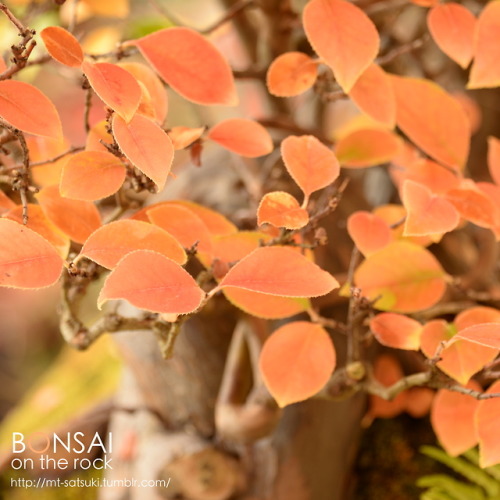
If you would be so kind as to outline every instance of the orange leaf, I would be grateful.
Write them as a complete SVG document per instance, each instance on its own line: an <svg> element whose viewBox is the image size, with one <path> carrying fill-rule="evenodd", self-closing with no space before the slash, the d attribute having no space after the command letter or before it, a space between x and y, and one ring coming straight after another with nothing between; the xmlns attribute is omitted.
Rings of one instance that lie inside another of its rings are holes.
<svg viewBox="0 0 500 500"><path fill-rule="evenodd" d="M281 191L266 193L259 205L257 213L258 221L258 225L268 223L276 227L281 227L292 230L304 227L309 222L309 215L307 211L300 207L299 203L291 194Z"/></svg>
<svg viewBox="0 0 500 500"><path fill-rule="evenodd" d="M27 204L29 217L26 227L27 227L40 235L53 245L63 259L68 255L70 244L69 238L52 223L44 214L40 206L33 204ZM23 224L23 206L17 206L4 215L4 217L17 222Z"/></svg>
<svg viewBox="0 0 500 500"><path fill-rule="evenodd" d="M431 389L424 387L413 387L408 390L408 395L406 399L405 411L414 418L421 418L426 416L430 410L436 393Z"/></svg>
<svg viewBox="0 0 500 500"><path fill-rule="evenodd" d="M496 184L500 186L500 139L490 136L488 139L488 164L489 172L493 180Z"/></svg>
<svg viewBox="0 0 500 500"><path fill-rule="evenodd" d="M493 398L479 401L475 416L475 424L476 430L479 440L479 464L481 468L497 465L500 461L500 429L498 423L498 416L500 413L500 397ZM500 393L500 381L496 380L485 393L489 394L496 394Z"/></svg>
<svg viewBox="0 0 500 500"><path fill-rule="evenodd" d="M345 92L349 92L362 73L374 60L379 50L380 39L375 26L362 10L351 3L343 0L311 0L303 10L303 24L308 39L315 51L332 69L339 84Z"/></svg>
<svg viewBox="0 0 500 500"><path fill-rule="evenodd" d="M389 131L380 129L362 129L354 131L340 139L337 143L335 149L335 153L342 167L360 168L373 166L389 162L400 152L401 145L401 141L397 135Z"/></svg>
<svg viewBox="0 0 500 500"><path fill-rule="evenodd" d="M40 235L23 225L3 217L0 221L0 286L27 289L47 287L57 282L63 267L63 260L52 245Z"/></svg>
<svg viewBox="0 0 500 500"><path fill-rule="evenodd" d="M365 211L357 211L348 217L347 222L347 229L350 236L353 240L356 246L365 257L379 250L389 244L392 239L391 231L389 225L381 217Z"/></svg>
<svg viewBox="0 0 500 500"><path fill-rule="evenodd" d="M485 365L496 357L498 350L480 345L474 344L464 340L458 339L442 351L440 355L441 360L436 364L442 371L462 384L466 384L474 374L481 370ZM426 324L423 329L421 339L421 346L422 350L427 357L432 359L435 355L439 345L443 341L448 341L456 336L456 327L447 323L442 320L433 320Z"/></svg>
<svg viewBox="0 0 500 500"><path fill-rule="evenodd" d="M141 100L142 93L141 88L133 75L119 66L115 64L105 62L99 63L92 63L85 61L82 65L82 69L89 82L93 89L103 102L112 109L127 122L131 120L135 113Z"/></svg>
<svg viewBox="0 0 500 500"><path fill-rule="evenodd" d="M460 331L480 323L493 323L497 322L500 323L500 311L491 307L481 306L475 306L459 313L455 318L454 323L458 331Z"/></svg>
<svg viewBox="0 0 500 500"><path fill-rule="evenodd" d="M446 194L446 197L451 204L453 204L462 217L481 227L489 228L494 227L497 223L495 205L488 196L482 192L470 181L470 189L467 184L462 187L449 190Z"/></svg>
<svg viewBox="0 0 500 500"><path fill-rule="evenodd" d="M35 87L27 83L13 80L0 81L0 116L4 119L11 125L25 132L46 137L50 137L58 139L62 138L62 127L59 115L53 103L39 90Z"/></svg>
<svg viewBox="0 0 500 500"><path fill-rule="evenodd" d="M197 309L205 295L196 282L180 265L158 253L148 250L138 250L124 256L107 278L98 299L98 305L100 309L105 301L116 299L125 299L136 307L154 312L172 314L187 314Z"/></svg>
<svg viewBox="0 0 500 500"><path fill-rule="evenodd" d="M327 294L339 285L336 279L318 266L296 251L282 247L263 247L257 249L236 264L226 275L220 283L220 287L235 287L267 294L291 297L314 297Z"/></svg>
<svg viewBox="0 0 500 500"><path fill-rule="evenodd" d="M273 141L268 131L260 124L252 120L237 118L225 120L215 125L208 131L207 138L219 144L225 148L242 156L253 158L269 154L273 149Z"/></svg>
<svg viewBox="0 0 500 500"><path fill-rule="evenodd" d="M200 218L200 217L187 208L180 205L168 204L162 204L148 209L147 214L151 222L165 230L180 242L183 247L190 248L197 243L197 251L207 255L211 260L212 252L212 248L211 235L206 226Z"/></svg>
<svg viewBox="0 0 500 500"><path fill-rule="evenodd" d="M217 236L213 237L212 241L213 247L213 257L227 264L234 263L245 257L253 251L261 246L261 242L266 242L270 240L270 236L261 232L253 231L241 231L232 234Z"/></svg>
<svg viewBox="0 0 500 500"><path fill-rule="evenodd" d="M281 319L290 317L306 310L310 307L310 303L308 299L304 298L296 298L275 296L238 288L229 287L223 290L223 292L226 298L234 305L245 312L254 316L267 319Z"/></svg>
<svg viewBox="0 0 500 500"><path fill-rule="evenodd" d="M90 201L101 199L111 195L118 191L125 179L126 175L126 170L124 166L117 157L108 152L92 151L85 151L73 155L66 164L63 169L60 185L60 192L62 196L74 199Z"/></svg>
<svg viewBox="0 0 500 500"><path fill-rule="evenodd" d="M265 384L273 396L281 407L307 399L321 390L328 381L336 365L336 353L332 342L328 334L321 326L309 322L299 321L282 326L272 333L265 343L261 352L259 364Z"/></svg>
<svg viewBox="0 0 500 500"><path fill-rule="evenodd" d="M85 151L94 151L109 152L108 149L100 142L102 141L105 143L110 145L114 143L113 137L111 135L108 131L108 124L106 120L102 120L93 126L88 133L86 138Z"/></svg>
<svg viewBox="0 0 500 500"><path fill-rule="evenodd" d="M310 194L329 185L336 180L340 173L340 169L338 161L334 153L314 136L289 136L281 142L281 152L286 168L291 176L305 194L307 200Z"/></svg>
<svg viewBox="0 0 500 500"><path fill-rule="evenodd" d="M157 226L144 222L132 220L120 220L102 226L89 236L81 251L82 255L109 269L114 268L122 257L135 250L149 250L157 252L182 265L186 262L187 257L180 243L171 235Z"/></svg>
<svg viewBox="0 0 500 500"><path fill-rule="evenodd" d="M460 216L454 205L439 195L435 195L425 186L411 180L406 180L403 185L402 192L402 200L407 212L403 234L406 236L422 236L448 232L456 228L460 221Z"/></svg>
<svg viewBox="0 0 500 500"><path fill-rule="evenodd" d="M431 420L432 426L440 443L448 454L452 456L458 456L476 445L478 441L478 437L475 430L474 421L474 417L479 404L479 401L471 396L443 389L442 389L437 392L431 411ZM481 390L480 386L476 382L472 381L466 387L476 390Z"/></svg>
<svg viewBox="0 0 500 500"><path fill-rule="evenodd" d="M176 91L187 99L198 104L235 106L238 101L231 68L218 49L197 32L188 28L176 27L161 30L134 41L130 42L138 47L142 54L165 81Z"/></svg>
<svg viewBox="0 0 500 500"><path fill-rule="evenodd" d="M469 77L469 81L467 87L472 89L479 88L488 88L500 86L500 69L498 63L500 59L500 42L498 35L500 28L500 2L492 1L486 4L480 14L476 25L474 54L474 58Z"/></svg>
<svg viewBox="0 0 500 500"><path fill-rule="evenodd" d="M168 110L168 99L166 91L162 82L150 68L144 64L133 62L122 62L117 65L132 74L136 79L136 80L144 85L148 92L155 112L155 121L160 124L164 123Z"/></svg>
<svg viewBox="0 0 500 500"><path fill-rule="evenodd" d="M32 176L34 181L39 187L47 186L59 183L63 167L69 159L71 155L67 155L54 162L50 160L67 151L70 146L67 140L63 138L55 139L39 136L28 136L26 139L30 155ZM45 162L50 161L45 164L33 165L33 163Z"/></svg>
<svg viewBox="0 0 500 500"><path fill-rule="evenodd" d="M181 126L176 126L178 127L173 127L169 130L168 134L173 144L174 150L180 150L189 147L192 143L196 141L201 137L205 130L205 127L193 128Z"/></svg>
<svg viewBox="0 0 500 500"><path fill-rule="evenodd" d="M461 105L451 96L436 84L428 80L392 76L393 87L395 91L397 107L397 124L410 139L419 147L438 161L453 168L463 168L468 156L470 137L470 122Z"/></svg>
<svg viewBox="0 0 500 500"><path fill-rule="evenodd" d="M500 349L500 321L496 323L487 323L475 324L463 329L456 334L453 338L466 340L473 343L489 347L496 349Z"/></svg>
<svg viewBox="0 0 500 500"><path fill-rule="evenodd" d="M49 53L53 59L67 66L78 68L83 63L84 57L83 49L77 39L69 32L61 27L55 26L51 26L41 30L40 35Z"/></svg>
<svg viewBox="0 0 500 500"><path fill-rule="evenodd" d="M115 115L112 121L112 127L115 138L120 148L130 162L153 181L157 185L159 190L162 190L166 182L172 164L174 152L173 146L169 137L159 126L149 119L141 115L136 114L128 124L120 117Z"/></svg>
<svg viewBox="0 0 500 500"><path fill-rule="evenodd" d="M286 52L275 59L270 66L267 73L267 86L270 93L276 96L283 97L290 97L298 95L304 92L313 86L317 78L317 63L310 57L306 54L301 52Z"/></svg>
<svg viewBox="0 0 500 500"><path fill-rule="evenodd" d="M361 75L354 85L349 93L349 96L361 110L375 120L384 124L391 128L394 128L396 117L396 102L391 80L384 70L375 64L371 64Z"/></svg>
<svg viewBox="0 0 500 500"><path fill-rule="evenodd" d="M412 350L418 350L420 347L420 337L422 329L422 325L418 321L403 315L395 313L382 313L375 316L370 322L370 328L377 340L383 345L399 349Z"/></svg>
<svg viewBox="0 0 500 500"><path fill-rule="evenodd" d="M59 193L59 187L56 185L42 188L36 197L48 219L54 223L61 231L70 237L73 241L83 244L91 233L101 226L101 220L100 215L95 205L90 202L70 199L61 197Z"/></svg>
<svg viewBox="0 0 500 500"><path fill-rule="evenodd" d="M474 34L476 22L476 18L468 9L461 5L453 2L445 4L439 4L432 8L429 13L427 19L429 30L435 42L443 52L465 69L469 64L472 59L474 48Z"/></svg>
<svg viewBox="0 0 500 500"><path fill-rule="evenodd" d="M403 241L395 241L368 257L358 268L355 273L355 282L357 287L361 288L363 295L372 301L379 297L374 304L377 309L399 312L414 312L430 307L439 301L445 290L446 286L444 270L434 256L426 250L414 244Z"/></svg>

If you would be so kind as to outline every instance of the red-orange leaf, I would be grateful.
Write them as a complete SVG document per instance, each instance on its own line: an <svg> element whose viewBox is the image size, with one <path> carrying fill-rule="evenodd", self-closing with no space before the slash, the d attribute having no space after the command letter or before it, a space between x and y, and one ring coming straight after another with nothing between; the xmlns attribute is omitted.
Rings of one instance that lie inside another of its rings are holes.
<svg viewBox="0 0 500 500"><path fill-rule="evenodd" d="M233 264L245 257L257 248L261 246L261 243L269 241L271 237L265 233L254 231L241 231L231 234L212 237L212 245L213 257L226 264Z"/></svg>
<svg viewBox="0 0 500 500"><path fill-rule="evenodd" d="M263 378L268 389L281 407L304 400L312 396L322 389L329 379L336 365L336 356L334 347L328 334L321 326L308 322L299 321L287 324L276 330L267 340L262 349L259 363Z"/></svg>
<svg viewBox="0 0 500 500"><path fill-rule="evenodd" d="M490 136L488 139L488 166L490 174L493 180L496 184L500 186L500 139Z"/></svg>
<svg viewBox="0 0 500 500"><path fill-rule="evenodd" d="M175 27L158 31L130 43L136 45L144 56L163 79L176 91L187 99L198 104L213 105L236 105L238 101L231 68L218 49L197 32L189 28Z"/></svg>
<svg viewBox="0 0 500 500"><path fill-rule="evenodd" d="M50 137L58 139L62 138L62 127L59 115L53 103L39 90L35 87L27 83L13 80L0 81L0 116L13 126L25 132L46 137Z"/></svg>
<svg viewBox="0 0 500 500"><path fill-rule="evenodd" d="M339 163L334 153L314 136L289 136L281 143L281 152L286 168L291 176L305 194L306 200L314 192L331 184L338 176L340 172Z"/></svg>
<svg viewBox="0 0 500 500"><path fill-rule="evenodd" d="M378 33L375 26L362 10L351 3L343 0L311 0L303 10L303 24L308 39L316 52L332 69L339 84L345 92L349 92L363 71L372 63L378 52L380 43Z"/></svg>
<svg viewBox="0 0 500 500"><path fill-rule="evenodd" d="M445 4L439 4L432 8L429 13L427 19L427 23L432 36L436 43L443 52L465 69L469 64L472 58L474 49L474 34L476 22L476 18L468 9L461 5L453 2Z"/></svg>
<svg viewBox="0 0 500 500"><path fill-rule="evenodd" d="M37 199L48 219L52 221L59 229L77 243L84 243L91 233L101 226L101 220L100 215L95 205L90 202L78 200L73 200L61 197L59 193L59 187L55 185L43 188L36 196Z"/></svg>
<svg viewBox="0 0 500 500"><path fill-rule="evenodd" d="M156 252L148 250L137 250L123 257L115 268L107 278L99 296L98 303L100 309L106 300L124 299L139 308L154 312L172 314L186 314L192 312L198 308L205 294L199 287L196 282L179 264Z"/></svg>
<svg viewBox="0 0 500 500"><path fill-rule="evenodd" d="M69 32L61 27L55 26L51 26L44 29L39 33L50 55L57 61L67 66L78 68L83 63L84 57L83 49L77 39Z"/></svg>
<svg viewBox="0 0 500 500"><path fill-rule="evenodd" d="M162 124L167 116L168 106L168 100L166 91L164 85L152 70L147 65L135 62L125 62L117 64L135 77L137 81L142 83L147 90L151 99L151 103L154 109L156 122Z"/></svg>
<svg viewBox="0 0 500 500"><path fill-rule="evenodd" d="M70 245L69 237L67 236L54 225L45 215L39 205L31 204L27 205L28 209L29 219L26 227L34 231L42 236L50 243L51 243L61 256L61 257L66 258ZM4 215L4 217L22 224L23 222L23 206L17 206Z"/></svg>
<svg viewBox="0 0 500 500"><path fill-rule="evenodd" d="M299 253L293 250L282 247L263 247L257 249L239 262L229 271L221 282L219 287L236 287L267 294L291 297L314 297L326 294L340 285L335 278Z"/></svg>
<svg viewBox="0 0 500 500"><path fill-rule="evenodd" d="M180 243L171 235L159 227L145 222L132 220L120 220L102 226L89 236L81 251L82 255L109 269L113 269L124 255L136 250L151 250L159 253L182 265L186 262L187 257Z"/></svg>
<svg viewBox="0 0 500 500"><path fill-rule="evenodd" d="M207 138L212 140L225 148L242 156L253 158L269 154L273 149L273 141L268 131L260 124L252 120L239 118L223 120L208 131Z"/></svg>
<svg viewBox="0 0 500 500"><path fill-rule="evenodd" d="M478 438L475 430L474 417L479 404L478 400L470 396L456 392L441 389L437 392L432 406L431 415L431 420L432 426L440 443L448 454L452 456L457 456L463 453L477 444ZM476 382L472 381L468 385L469 389L482 390Z"/></svg>
<svg viewBox="0 0 500 500"><path fill-rule="evenodd" d="M335 149L335 153L342 167L360 168L373 166L389 162L400 152L401 146L401 141L397 135L389 131L381 129L360 129L354 131L343 137L337 143Z"/></svg>
<svg viewBox="0 0 500 500"><path fill-rule="evenodd" d="M258 218L258 225L268 223L276 227L282 227L288 229L299 229L307 225L309 218L308 212L304 209L300 207L299 203L291 194L281 191L277 191L266 194L262 199L258 208L257 216Z"/></svg>
<svg viewBox="0 0 500 500"><path fill-rule="evenodd" d="M405 221L403 234L406 236L420 236L429 235L451 231L456 228L460 220L460 216L454 205L439 195L435 195L425 186L419 183L409 180L404 182L402 190L402 200L407 212Z"/></svg>
<svg viewBox="0 0 500 500"><path fill-rule="evenodd" d="M192 128L183 126L176 126L169 130L168 134L173 144L174 150L180 150L189 147L192 143L196 141L201 137L205 130L205 127Z"/></svg>
<svg viewBox="0 0 500 500"><path fill-rule="evenodd" d="M0 286L26 289L47 287L53 284L59 279L63 266L63 260L52 245L41 236L25 226L14 221L2 218L0 222Z"/></svg>
<svg viewBox="0 0 500 500"><path fill-rule="evenodd" d="M74 199L91 201L101 199L114 194L122 185L126 176L126 170L124 166L117 157L108 152L94 151L83 151L72 156L63 168L60 184L60 192L62 196Z"/></svg>
<svg viewBox="0 0 500 500"><path fill-rule="evenodd" d="M367 256L379 250L388 244L392 241L391 229L385 220L378 216L365 211L358 211L350 215L347 221L347 229L350 236L353 240L356 246L363 255Z"/></svg>
<svg viewBox="0 0 500 500"><path fill-rule="evenodd" d="M317 78L317 63L310 57L306 54L301 52L288 52L281 55L274 60L270 66L267 73L267 85L270 93L280 97L290 97L298 95L304 92L313 86Z"/></svg>
<svg viewBox="0 0 500 500"><path fill-rule="evenodd" d="M500 2L495 1L491 1L486 4L478 18L476 26L474 53L474 59L469 77L468 88L485 88L496 87L500 85L500 69L498 62L500 59L500 40L498 36L500 29Z"/></svg>
<svg viewBox="0 0 500 500"><path fill-rule="evenodd" d="M146 117L138 114L136 114L128 124L121 117L114 115L112 123L113 134L120 148L125 155L131 162L135 166L148 177L162 190L168 177L173 159L174 151L172 143L167 134L155 123Z"/></svg>
<svg viewBox="0 0 500 500"><path fill-rule="evenodd" d="M112 109L127 122L131 120L139 105L142 94L141 88L133 75L124 69L115 64L105 62L99 63L93 63L86 61L82 65L82 69L89 82L93 89L103 102Z"/></svg>
<svg viewBox="0 0 500 500"><path fill-rule="evenodd" d="M434 256L426 250L414 244L403 241L396 241L386 246L377 252L369 256L358 268L355 273L355 282L357 287L361 288L363 295L373 300L379 297L375 304L375 308L399 312L412 312L422 310L432 306L440 300L446 287L444 270Z"/></svg>
<svg viewBox="0 0 500 500"><path fill-rule="evenodd" d="M380 343L386 346L400 349L413 350L418 350L420 347L420 338L422 330L422 326L418 321L403 315L395 313L382 313L375 316L370 322L370 328L374 335Z"/></svg>
<svg viewBox="0 0 500 500"><path fill-rule="evenodd" d="M472 325L458 332L454 337L454 339L462 339L484 346L491 347L495 349L500 349L500 321L497 323L483 323Z"/></svg>
<svg viewBox="0 0 500 500"><path fill-rule="evenodd" d="M455 168L463 168L468 156L470 137L470 122L461 105L451 96L436 84L428 80L392 76L393 87L395 91L397 107L397 124L411 140L428 154L443 164Z"/></svg>
<svg viewBox="0 0 500 500"><path fill-rule="evenodd" d="M483 468L498 464L500 461L500 427L498 424L498 416L500 413L500 397L493 398L479 401L475 416L475 424L476 430L479 440L479 465ZM500 381L496 380L485 393L492 394L496 394L500 393Z"/></svg>
<svg viewBox="0 0 500 500"><path fill-rule="evenodd" d="M362 111L374 119L392 128L394 127L396 118L396 105L394 92L390 78L377 64L371 64L361 75L354 85L348 95Z"/></svg>

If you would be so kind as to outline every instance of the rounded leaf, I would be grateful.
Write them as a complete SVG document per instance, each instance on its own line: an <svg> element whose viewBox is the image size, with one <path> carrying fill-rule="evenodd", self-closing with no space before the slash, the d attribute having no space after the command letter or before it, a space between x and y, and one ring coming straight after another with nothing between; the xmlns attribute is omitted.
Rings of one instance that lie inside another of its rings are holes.
<svg viewBox="0 0 500 500"><path fill-rule="evenodd" d="M39 33L51 57L57 61L67 66L78 68L83 63L84 57L83 49L78 41L72 34L62 27L56 26L51 26L44 29Z"/></svg>
<svg viewBox="0 0 500 500"><path fill-rule="evenodd" d="M345 0L311 0L303 10L303 23L307 38L318 55L332 68L335 78L344 91L348 93L362 73L373 61L378 54L380 41L378 33L374 24L360 8Z"/></svg>
<svg viewBox="0 0 500 500"><path fill-rule="evenodd" d="M242 156L253 158L269 154L273 149L273 141L268 131L260 124L252 120L239 118L223 120L210 129L207 134L207 138L219 144L225 148Z"/></svg>
<svg viewBox="0 0 500 500"><path fill-rule="evenodd" d="M157 313L176 314L187 314L197 309L205 295L196 282L180 265L160 254L149 250L137 250L123 257L107 278L99 295L98 304L100 309L106 300L119 299L125 299L136 307Z"/></svg>
<svg viewBox="0 0 500 500"><path fill-rule="evenodd" d="M98 151L84 151L74 154L68 161L63 168L60 184L60 192L62 196L74 199L90 201L98 200L109 196L118 191L124 182L126 175L126 168L118 158L110 153Z"/></svg>
<svg viewBox="0 0 500 500"><path fill-rule="evenodd" d="M159 74L174 90L187 99L198 104L213 105L225 105L232 106L237 104L238 100L231 69L228 63L215 46L194 30L182 27L174 27L161 30L129 43L137 46L142 54Z"/></svg>
<svg viewBox="0 0 500 500"><path fill-rule="evenodd" d="M309 214L305 209L301 208L298 201L291 194L281 191L267 193L262 199L259 205L257 213L258 221L258 225L268 223L276 227L281 227L294 230L303 228L309 221Z"/></svg>
<svg viewBox="0 0 500 500"><path fill-rule="evenodd" d="M418 321L403 315L395 313L382 313L375 316L370 322L370 328L377 340L383 345L399 349L412 350L418 350L420 347L420 337L422 329L422 325Z"/></svg>
<svg viewBox="0 0 500 500"><path fill-rule="evenodd" d="M307 399L321 390L328 381L336 365L336 353L332 342L328 334L321 326L308 322L299 321L287 324L273 332L264 345L261 352L259 364L264 381L270 392L281 407Z"/></svg>
<svg viewBox="0 0 500 500"><path fill-rule="evenodd" d="M114 268L122 257L135 250L151 250L161 254L182 265L186 262L187 257L180 243L171 235L159 227L145 222L133 220L120 220L102 226L89 236L80 253L88 258L109 269Z"/></svg>
<svg viewBox="0 0 500 500"><path fill-rule="evenodd" d="M205 131L205 127L193 128L182 126L176 126L178 127L173 127L167 132L173 144L174 150L179 150L184 149L188 147L202 136Z"/></svg>
<svg viewBox="0 0 500 500"><path fill-rule="evenodd" d="M357 211L349 216L347 220L347 229L350 236L353 240L356 246L363 255L367 256L383 248L392 241L392 237L391 230L387 222L379 216L365 211Z"/></svg>
<svg viewBox="0 0 500 500"><path fill-rule="evenodd" d="M0 218L0 286L27 289L47 287L54 284L59 279L63 266L63 260L54 247L40 235L23 225L8 219Z"/></svg>
<svg viewBox="0 0 500 500"><path fill-rule="evenodd" d="M500 462L500 427L498 424L498 416L500 413L500 397L493 398L479 401L475 416L475 426L479 441L479 465L483 468L495 465ZM496 380L489 388L486 393L490 394L495 393L500 393L500 381Z"/></svg>

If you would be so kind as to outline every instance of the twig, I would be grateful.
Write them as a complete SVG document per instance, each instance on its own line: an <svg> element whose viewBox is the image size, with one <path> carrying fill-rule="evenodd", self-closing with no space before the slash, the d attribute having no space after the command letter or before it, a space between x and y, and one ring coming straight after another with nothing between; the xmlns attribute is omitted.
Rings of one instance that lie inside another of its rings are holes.
<svg viewBox="0 0 500 500"><path fill-rule="evenodd" d="M265 127L279 129L299 135L312 135L316 137L321 141L327 144L333 144L333 141L327 137L319 130L306 129L296 124L296 123L285 117L278 116L276 117L257 120L259 123Z"/></svg>
<svg viewBox="0 0 500 500"><path fill-rule="evenodd" d="M202 34L209 34L216 30L224 24L230 21L240 13L246 9L252 7L259 7L258 1L254 0L240 0L229 8L226 14L219 20L207 28L201 31Z"/></svg>
<svg viewBox="0 0 500 500"><path fill-rule="evenodd" d="M361 290L353 286L354 272L360 259L361 254L356 246L353 247L348 272L348 282L351 287L351 296L349 302L347 325L348 340L347 349L347 356L348 362L359 361L360 359L360 345L362 336L360 330L362 326L362 322L359 318L357 313L359 309L360 301L362 299Z"/></svg>
<svg viewBox="0 0 500 500"><path fill-rule="evenodd" d="M398 57L402 55L413 51L422 47L430 38L428 34L426 34L421 37L401 46L395 48L384 55L376 59L375 62L380 65L385 65L391 62Z"/></svg>

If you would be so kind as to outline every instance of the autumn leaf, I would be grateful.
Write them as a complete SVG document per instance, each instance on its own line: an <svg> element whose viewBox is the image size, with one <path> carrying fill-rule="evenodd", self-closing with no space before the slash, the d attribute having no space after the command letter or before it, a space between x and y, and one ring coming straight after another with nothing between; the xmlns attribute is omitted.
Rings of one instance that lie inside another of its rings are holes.
<svg viewBox="0 0 500 500"><path fill-rule="evenodd" d="M103 102L112 109L127 122L131 120L137 110L141 99L142 93L140 86L134 76L126 70L115 64L105 62L97 63L93 63L86 61L82 65L82 69L92 88Z"/></svg>
<svg viewBox="0 0 500 500"><path fill-rule="evenodd" d="M262 247L254 251L231 268L219 285L220 288L235 287L257 292L289 297L312 297L324 295L339 286L336 279L318 266L296 251L282 247Z"/></svg>
<svg viewBox="0 0 500 500"><path fill-rule="evenodd" d="M425 249L414 244L403 241L395 241L369 256L357 269L354 276L356 286L360 288L364 296L371 300L376 300L374 307L383 310L408 313L425 309L437 303L444 293L446 286L444 270L434 256Z"/></svg>
<svg viewBox="0 0 500 500"><path fill-rule="evenodd" d="M427 19L429 30L435 42L443 52L465 69L469 64L472 59L474 50L474 35L476 23L476 18L467 8L454 2L443 4L438 4L430 10Z"/></svg>
<svg viewBox="0 0 500 500"><path fill-rule="evenodd" d="M500 41L498 37L498 33L500 29L500 2L495 1L491 1L486 4L481 12L477 21L475 36L474 54L474 58L469 77L469 81L467 87L471 89L496 87L500 85L500 69L498 63L500 59Z"/></svg>
<svg viewBox="0 0 500 500"><path fill-rule="evenodd" d="M498 416L500 413L500 397L496 397L479 401L475 416L475 426L479 441L479 465L483 468L495 465L500 462L500 428L498 424ZM490 386L486 392L488 394L500 394L500 381L497 380Z"/></svg>
<svg viewBox="0 0 500 500"><path fill-rule="evenodd" d="M207 138L217 143L225 148L242 156L253 158L269 154L273 149L273 141L268 131L260 124L252 120L238 118L233 119L228 119L218 123L209 130L207 134Z"/></svg>
<svg viewBox="0 0 500 500"><path fill-rule="evenodd" d="M172 142L164 130L151 120L137 113L128 124L120 116L114 115L112 122L112 128L114 136L121 150L131 163L152 180L158 187L160 191L164 188L172 164L174 153Z"/></svg>
<svg viewBox="0 0 500 500"><path fill-rule="evenodd" d="M48 51L52 58L64 65L77 68L83 63L84 57L83 49L77 39L69 32L63 28L58 26L51 26L44 29L39 33Z"/></svg>
<svg viewBox="0 0 500 500"><path fill-rule="evenodd" d="M5 218L0 218L0 286L7 287L27 289L41 288L50 286L57 282L63 268L63 260L56 250L45 238L23 225Z"/></svg>
<svg viewBox="0 0 500 500"><path fill-rule="evenodd" d="M181 27L174 27L161 30L129 43L137 46L142 54L159 74L174 90L187 99L198 104L235 106L238 101L231 68L218 49L201 35L192 29ZM168 46L168 50L163 49Z"/></svg>
<svg viewBox="0 0 500 500"><path fill-rule="evenodd" d="M260 369L265 383L270 392L281 407L307 399L321 390L328 381L336 365L336 356L334 347L328 334L321 326L308 322L301 321L287 324L273 332L263 346L259 362Z"/></svg>
<svg viewBox="0 0 500 500"><path fill-rule="evenodd" d="M390 77L385 72L381 67L375 64L371 64L360 76L350 91L349 96L361 110L375 120L385 125L390 128L394 128L396 117L396 104L394 91Z"/></svg>
<svg viewBox="0 0 500 500"><path fill-rule="evenodd" d="M60 193L64 197L81 200L93 201L107 197L117 192L124 182L126 175L126 168L117 157L108 152L92 151L86 151L77 153L71 157L63 168L60 184Z"/></svg>
<svg viewBox="0 0 500 500"><path fill-rule="evenodd" d="M368 256L384 247L392 241L391 229L384 219L377 215L364 211L357 211L350 215L347 220L347 229L350 236L353 240L356 246L364 256Z"/></svg>
<svg viewBox="0 0 500 500"><path fill-rule="evenodd" d="M101 308L105 301L116 299L125 299L136 307L157 313L178 314L187 314L197 309L205 295L196 282L179 264L156 252L148 250L136 250L122 258L107 278L98 298L98 307Z"/></svg>
<svg viewBox="0 0 500 500"><path fill-rule="evenodd" d="M396 96L397 110L396 123L408 137L419 147L436 160L450 167L457 169L463 168L468 157L470 138L470 122L461 105L451 96L436 84L428 80L395 76L393 74L392 81Z"/></svg>
<svg viewBox="0 0 500 500"><path fill-rule="evenodd" d="M43 211L49 220L55 224L60 230L74 241L83 244L91 233L101 226L101 220L99 212L94 204L88 201L74 200L61 197L58 185L44 187L36 196L36 197Z"/></svg>
<svg viewBox="0 0 500 500"><path fill-rule="evenodd" d="M62 129L60 117L53 103L39 90L35 87L27 83L13 80L0 81L0 116L14 127L31 134L60 139L62 138Z"/></svg>
<svg viewBox="0 0 500 500"><path fill-rule="evenodd" d="M315 51L332 69L336 79L344 91L348 93L362 73L374 60L379 50L380 39L375 25L361 9L349 2L342 0L311 0L303 10L303 24L308 39Z"/></svg>
<svg viewBox="0 0 500 500"><path fill-rule="evenodd" d="M258 221L258 225L268 223L276 227L282 227L288 229L299 229L307 225L309 218L309 214L305 209L301 208L298 201L291 194L281 191L267 193L262 199L259 205L257 213Z"/></svg>
<svg viewBox="0 0 500 500"><path fill-rule="evenodd" d="M172 128L167 132L173 144L174 150L179 150L184 149L190 146L202 136L205 131L205 127L200 127L194 128L182 126L177 126Z"/></svg>
<svg viewBox="0 0 500 500"><path fill-rule="evenodd" d="M420 338L422 330L422 325L417 321L407 316L395 313L380 313L370 320L370 329L373 333L376 339L383 345L394 348L409 350L418 350L420 347Z"/></svg>
<svg viewBox="0 0 500 500"><path fill-rule="evenodd" d="M161 254L182 265L186 262L187 257L180 243L171 235L157 226L145 222L132 220L121 220L106 224L91 234L85 243L81 251L82 255L109 269L114 268L122 257L135 250L150 250Z"/></svg>
<svg viewBox="0 0 500 500"><path fill-rule="evenodd" d="M329 185L336 180L340 172L340 168L339 163L334 153L314 136L289 136L281 142L281 152L286 168L293 179L305 194L306 201L312 193Z"/></svg>
<svg viewBox="0 0 500 500"><path fill-rule="evenodd" d="M496 349L500 349L500 319L499 322L493 323L485 323L475 324L463 329L456 334L452 339L461 339L484 346L490 347Z"/></svg>
<svg viewBox="0 0 500 500"><path fill-rule="evenodd" d="M269 92L273 95L280 97L290 97L298 95L306 91L313 86L316 81L318 72L317 67L318 63L306 54L301 52L287 52L277 57L271 64L267 73L267 85Z"/></svg>
<svg viewBox="0 0 500 500"><path fill-rule="evenodd" d="M500 186L500 139L490 136L488 139L488 153L487 157L488 165L489 172L492 178L496 185Z"/></svg>

